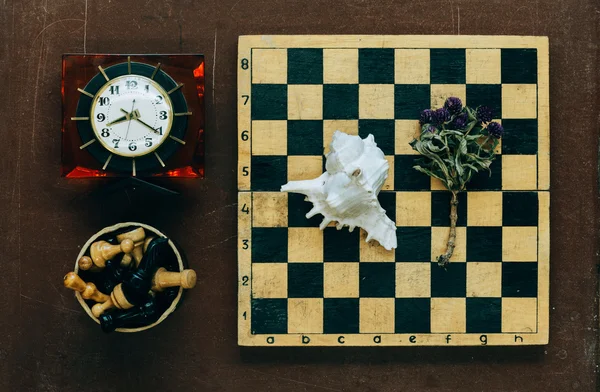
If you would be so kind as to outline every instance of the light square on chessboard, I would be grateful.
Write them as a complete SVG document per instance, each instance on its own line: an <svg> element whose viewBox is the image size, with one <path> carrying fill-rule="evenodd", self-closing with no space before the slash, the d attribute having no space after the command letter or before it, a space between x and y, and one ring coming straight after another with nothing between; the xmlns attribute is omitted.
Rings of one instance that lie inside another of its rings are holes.
<svg viewBox="0 0 600 392"><path fill-rule="evenodd" d="M457 333L466 332L466 298L431 298L431 333Z"/></svg>
<svg viewBox="0 0 600 392"><path fill-rule="evenodd" d="M535 190L537 187L537 155L502 155L502 190Z"/></svg>
<svg viewBox="0 0 600 392"><path fill-rule="evenodd" d="M383 185L382 190L385 190L390 191L394 190L394 156L385 156L385 158L388 162L389 166L388 172L388 176Z"/></svg>
<svg viewBox="0 0 600 392"><path fill-rule="evenodd" d="M396 192L396 226L431 226L431 192L400 192Z"/></svg>
<svg viewBox="0 0 600 392"><path fill-rule="evenodd" d="M323 298L288 298L288 333L323 333Z"/></svg>
<svg viewBox="0 0 600 392"><path fill-rule="evenodd" d="M420 133L420 126L418 120L395 120L395 154L402 155L418 155L419 153L412 148L409 144L412 140L416 138Z"/></svg>
<svg viewBox="0 0 600 392"><path fill-rule="evenodd" d="M323 262L323 232L317 227L314 228L310 227L308 228L288 228L288 262Z"/></svg>
<svg viewBox="0 0 600 392"><path fill-rule="evenodd" d="M439 108L443 107L445 102L448 97L459 97L464 104L466 101L466 84L431 84L431 108Z"/></svg>
<svg viewBox="0 0 600 392"><path fill-rule="evenodd" d="M394 333L395 305L395 298L360 298L359 301L360 333Z"/></svg>
<svg viewBox="0 0 600 392"><path fill-rule="evenodd" d="M437 257L446 252L447 248L447 242L450 229L449 227L432 227L431 240L431 260L436 260ZM459 262L466 262L466 246L467 242L466 233L466 227L456 227L456 246L450 262L454 263Z"/></svg>
<svg viewBox="0 0 600 392"><path fill-rule="evenodd" d="M359 247L360 251L360 262L395 262L395 250L388 251L376 241L374 240L368 243L366 241L367 235L366 230L360 229L360 243Z"/></svg>
<svg viewBox="0 0 600 392"><path fill-rule="evenodd" d="M252 197L253 210L252 219L253 219L252 226L255 227L286 227L288 223L288 207L287 209L288 200L287 193L277 192L253 192Z"/></svg>
<svg viewBox="0 0 600 392"><path fill-rule="evenodd" d="M335 131L340 131L350 135L359 135L358 126L358 120L323 120L323 139L324 155L330 152L329 146L332 140L333 135Z"/></svg>
<svg viewBox="0 0 600 392"><path fill-rule="evenodd" d="M537 249L538 227L510 227L504 226L502 229L502 260L511 262L516 261L521 261L525 262L530 261L537 261Z"/></svg>
<svg viewBox="0 0 600 392"><path fill-rule="evenodd" d="M395 49L395 84L430 84L430 49Z"/></svg>
<svg viewBox="0 0 600 392"><path fill-rule="evenodd" d="M328 84L358 84L358 49L323 49L323 83Z"/></svg>
<svg viewBox="0 0 600 392"><path fill-rule="evenodd" d="M432 262L396 262L396 274L395 297L400 298L409 298L420 297L427 298L431 297L431 274Z"/></svg>
<svg viewBox="0 0 600 392"><path fill-rule="evenodd" d="M537 85L533 84L502 84L502 118L507 119L531 119L537 117Z"/></svg>
<svg viewBox="0 0 600 392"><path fill-rule="evenodd" d="M442 190L447 191L447 189L444 185L439 179L431 177L430 180L430 188L432 191L435 190Z"/></svg>
<svg viewBox="0 0 600 392"><path fill-rule="evenodd" d="M288 119L293 120L319 120L323 119L323 85L288 85Z"/></svg>
<svg viewBox="0 0 600 392"><path fill-rule="evenodd" d="M502 192L483 192L471 191L467 193L467 226L502 226Z"/></svg>
<svg viewBox="0 0 600 392"><path fill-rule="evenodd" d="M251 66L252 72L252 83L277 84L287 84L287 49L252 49L252 62Z"/></svg>
<svg viewBox="0 0 600 392"><path fill-rule="evenodd" d="M287 165L287 176L288 181L296 181L313 179L320 176L323 172L323 156L288 156Z"/></svg>
<svg viewBox="0 0 600 392"><path fill-rule="evenodd" d="M254 120L252 123L252 155L287 155L287 121L281 120Z"/></svg>
<svg viewBox="0 0 600 392"><path fill-rule="evenodd" d="M467 262L467 297L502 297L502 262Z"/></svg>
<svg viewBox="0 0 600 392"><path fill-rule="evenodd" d="M467 84L501 84L501 49L466 49L466 80Z"/></svg>
<svg viewBox="0 0 600 392"><path fill-rule="evenodd" d="M359 262L324 262L324 298L359 298Z"/></svg>
<svg viewBox="0 0 600 392"><path fill-rule="evenodd" d="M359 84L359 119L394 119L394 84Z"/></svg>
<svg viewBox="0 0 600 392"><path fill-rule="evenodd" d="M537 332L537 298L502 298L502 333Z"/></svg>
<svg viewBox="0 0 600 392"><path fill-rule="evenodd" d="M287 298L288 290L287 281L288 283L287 263L252 263L252 280L251 284L252 290L252 298Z"/></svg>

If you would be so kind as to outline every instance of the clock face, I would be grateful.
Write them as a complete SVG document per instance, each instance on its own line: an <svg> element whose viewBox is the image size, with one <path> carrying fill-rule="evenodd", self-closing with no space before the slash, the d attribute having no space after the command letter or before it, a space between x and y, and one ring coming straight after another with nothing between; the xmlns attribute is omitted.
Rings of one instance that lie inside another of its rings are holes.
<svg viewBox="0 0 600 392"><path fill-rule="evenodd" d="M124 75L108 81L97 93L92 103L90 115L91 124L97 138L107 150L115 154L128 157L138 157L149 153L157 149L168 137L173 121L173 106L170 98L166 91L157 83L150 78L139 75Z"/></svg>

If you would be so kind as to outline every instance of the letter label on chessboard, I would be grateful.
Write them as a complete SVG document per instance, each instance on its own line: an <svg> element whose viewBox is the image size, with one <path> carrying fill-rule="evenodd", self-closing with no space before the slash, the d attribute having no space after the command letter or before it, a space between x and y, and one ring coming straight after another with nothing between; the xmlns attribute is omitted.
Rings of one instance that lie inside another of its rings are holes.
<svg viewBox="0 0 600 392"><path fill-rule="evenodd" d="M522 344L523 340L523 337L516 335L515 336L515 341L516 343L519 339Z"/></svg>
<svg viewBox="0 0 600 392"><path fill-rule="evenodd" d="M304 335L302 335L302 343L305 344L309 344L310 342L310 338L308 336Z"/></svg>
<svg viewBox="0 0 600 392"><path fill-rule="evenodd" d="M484 334L480 336L479 340L481 341L482 345L487 345L488 341L488 336Z"/></svg>
<svg viewBox="0 0 600 392"><path fill-rule="evenodd" d="M268 344L274 344L275 340L276 339L272 336L268 336L266 340Z"/></svg>
<svg viewBox="0 0 600 392"><path fill-rule="evenodd" d="M344 336L339 336L338 339L337 339L340 344L344 344L345 343Z"/></svg>
<svg viewBox="0 0 600 392"><path fill-rule="evenodd" d="M416 336L413 335L409 337L409 342L412 343L416 343Z"/></svg>
<svg viewBox="0 0 600 392"><path fill-rule="evenodd" d="M381 336L379 335L375 336L373 339L374 343L379 344L381 343Z"/></svg>
<svg viewBox="0 0 600 392"><path fill-rule="evenodd" d="M451 336L452 335L448 334L445 339L446 339L446 342L448 345L451 340Z"/></svg>

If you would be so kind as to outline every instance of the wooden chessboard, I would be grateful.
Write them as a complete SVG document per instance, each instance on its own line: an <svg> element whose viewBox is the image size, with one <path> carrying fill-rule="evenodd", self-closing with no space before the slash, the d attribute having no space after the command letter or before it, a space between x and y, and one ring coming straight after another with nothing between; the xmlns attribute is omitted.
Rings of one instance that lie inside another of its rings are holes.
<svg viewBox="0 0 600 392"><path fill-rule="evenodd" d="M238 77L239 227L239 344L259 346L484 345L520 345L548 343L549 316L549 120L548 39L541 37L477 36L244 36L239 39ZM304 218L311 206L302 195L281 193L278 189L288 181L315 178L322 173L328 144L335 129L365 137L371 133L391 164L389 177L378 199L397 226L398 248L388 253L376 243L365 244L365 232L317 228L322 217ZM447 271L432 261L444 251L449 226L449 193L437 182L411 168L417 155L408 144L419 128L417 119L422 108L440 107L448 96L459 96L468 106L489 105L506 130L490 176L485 173L473 180L459 198L458 245Z"/></svg>

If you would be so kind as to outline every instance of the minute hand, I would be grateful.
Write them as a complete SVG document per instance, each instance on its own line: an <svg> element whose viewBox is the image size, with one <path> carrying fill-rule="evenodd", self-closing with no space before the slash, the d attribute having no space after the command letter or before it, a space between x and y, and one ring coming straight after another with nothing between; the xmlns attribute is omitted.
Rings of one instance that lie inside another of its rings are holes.
<svg viewBox="0 0 600 392"><path fill-rule="evenodd" d="M143 125L151 130L155 133L159 134L159 131L158 131L145 122L140 119L136 117L134 117L135 120L139 122Z"/></svg>

